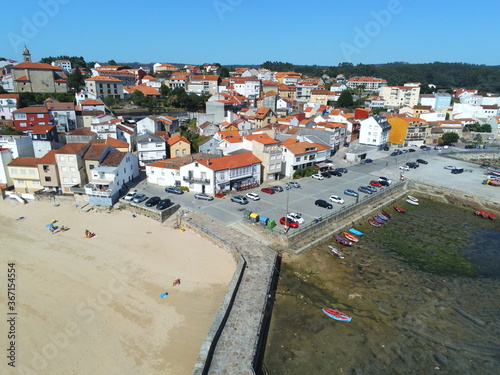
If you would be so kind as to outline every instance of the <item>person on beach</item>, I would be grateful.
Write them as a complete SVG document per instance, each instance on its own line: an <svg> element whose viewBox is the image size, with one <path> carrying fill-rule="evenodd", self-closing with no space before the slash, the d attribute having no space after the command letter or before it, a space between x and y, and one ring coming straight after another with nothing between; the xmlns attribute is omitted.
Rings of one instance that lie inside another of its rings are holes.
<svg viewBox="0 0 500 375"><path fill-rule="evenodd" d="M173 281L173 285L172 286L180 285L180 279L176 279Z"/></svg>

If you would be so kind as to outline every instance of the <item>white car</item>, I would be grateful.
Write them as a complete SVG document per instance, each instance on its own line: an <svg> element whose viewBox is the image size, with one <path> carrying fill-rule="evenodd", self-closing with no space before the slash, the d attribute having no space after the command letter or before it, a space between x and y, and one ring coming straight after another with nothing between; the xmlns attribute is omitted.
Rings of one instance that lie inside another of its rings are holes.
<svg viewBox="0 0 500 375"><path fill-rule="evenodd" d="M332 203L344 204L344 200L340 197L336 195L332 195L329 197L329 201L334 202Z"/></svg>
<svg viewBox="0 0 500 375"><path fill-rule="evenodd" d="M457 169L457 167L455 166L445 166L444 169L451 170Z"/></svg>
<svg viewBox="0 0 500 375"><path fill-rule="evenodd" d="M324 178L321 174L317 173L319 174L313 174L311 177L318 180L323 180Z"/></svg>
<svg viewBox="0 0 500 375"><path fill-rule="evenodd" d="M410 169L407 165L403 165L399 167L399 169L407 171L411 170Z"/></svg>
<svg viewBox="0 0 500 375"><path fill-rule="evenodd" d="M135 196L137 194L137 190L134 190L130 191L125 195L124 200L128 201L132 201L132 200Z"/></svg>
<svg viewBox="0 0 500 375"><path fill-rule="evenodd" d="M260 198L259 194L255 193L247 193L246 196L247 198L255 201L260 200Z"/></svg>
<svg viewBox="0 0 500 375"><path fill-rule="evenodd" d="M300 224L303 224L304 222L304 220L300 214L296 213L289 213L288 215L287 213L287 218L296 222Z"/></svg>

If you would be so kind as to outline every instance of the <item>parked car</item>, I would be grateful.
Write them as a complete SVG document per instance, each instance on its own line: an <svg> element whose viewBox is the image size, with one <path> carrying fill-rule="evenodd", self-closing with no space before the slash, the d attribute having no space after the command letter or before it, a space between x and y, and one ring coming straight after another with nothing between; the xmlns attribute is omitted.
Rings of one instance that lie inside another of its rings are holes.
<svg viewBox="0 0 500 375"><path fill-rule="evenodd" d="M419 165L418 162L407 162L406 165L407 166L410 168L416 169Z"/></svg>
<svg viewBox="0 0 500 375"><path fill-rule="evenodd" d="M294 181L290 181L286 183L286 186L296 188L300 188L301 186L298 182Z"/></svg>
<svg viewBox="0 0 500 375"><path fill-rule="evenodd" d="M465 149L473 149L477 147L474 145L465 145Z"/></svg>
<svg viewBox="0 0 500 375"><path fill-rule="evenodd" d="M286 214L288 215L286 217L291 220L295 221L300 224L302 224L304 223L304 219L300 214L291 212L293 213Z"/></svg>
<svg viewBox="0 0 500 375"><path fill-rule="evenodd" d="M376 193L378 191L377 187L370 185L368 185L365 187L374 193Z"/></svg>
<svg viewBox="0 0 500 375"><path fill-rule="evenodd" d="M386 180L379 180L378 183L382 186L389 186L390 184L390 182Z"/></svg>
<svg viewBox="0 0 500 375"><path fill-rule="evenodd" d="M450 171L452 172L450 173L455 174L459 174L464 172L464 169L462 168L456 168Z"/></svg>
<svg viewBox="0 0 500 375"><path fill-rule="evenodd" d="M411 170L410 169L407 165L403 165L399 167L399 169L407 171Z"/></svg>
<svg viewBox="0 0 500 375"><path fill-rule="evenodd" d="M166 187L165 190L166 192L171 193L177 194L179 195L184 193L183 190L178 187L174 186L169 186L171 187Z"/></svg>
<svg viewBox="0 0 500 375"><path fill-rule="evenodd" d="M299 224L299 223L288 218L283 217L281 218L280 219L280 223L283 225L293 228L298 228Z"/></svg>
<svg viewBox="0 0 500 375"><path fill-rule="evenodd" d="M390 147L388 146L386 146L382 149L385 151L389 151L390 149Z"/></svg>
<svg viewBox="0 0 500 375"><path fill-rule="evenodd" d="M358 191L368 194L372 194L373 193L371 189L370 189L366 186L359 186L358 189Z"/></svg>
<svg viewBox="0 0 500 375"><path fill-rule="evenodd" d="M321 174L317 173L318 174L313 174L311 177L318 180L323 180L324 178Z"/></svg>
<svg viewBox="0 0 500 375"><path fill-rule="evenodd" d="M352 197L357 197L360 195L357 192L351 189L346 189L344 192L345 195L354 196Z"/></svg>
<svg viewBox="0 0 500 375"><path fill-rule="evenodd" d="M171 202L171 200L167 198L168 199L164 199L160 200L156 206L156 209L159 210L163 210L170 206Z"/></svg>
<svg viewBox="0 0 500 375"><path fill-rule="evenodd" d="M384 181L388 182L390 185L392 182L392 180L386 177L382 176L380 176L378 180L379 182Z"/></svg>
<svg viewBox="0 0 500 375"><path fill-rule="evenodd" d="M428 164L428 162L426 160L422 159L417 159L416 161L420 164Z"/></svg>
<svg viewBox="0 0 500 375"><path fill-rule="evenodd" d="M332 209L333 207L334 206L325 200L319 199L315 201L315 205L321 207L329 209Z"/></svg>
<svg viewBox="0 0 500 375"><path fill-rule="evenodd" d="M266 188L262 188L261 191L268 194L275 194L275 190L271 189L273 188L267 187Z"/></svg>
<svg viewBox="0 0 500 375"><path fill-rule="evenodd" d="M279 186L271 186L271 190L272 189L276 192L282 192L284 191L283 187Z"/></svg>
<svg viewBox="0 0 500 375"><path fill-rule="evenodd" d="M421 148L425 151L430 151L431 149L432 148L428 146L424 146L424 148Z"/></svg>
<svg viewBox="0 0 500 375"><path fill-rule="evenodd" d="M411 148L407 150L409 151L407 152L416 152L416 150Z"/></svg>
<svg viewBox="0 0 500 375"><path fill-rule="evenodd" d="M400 151L402 152L400 153L404 154L408 153L408 150L406 149L404 149Z"/></svg>
<svg viewBox="0 0 500 375"><path fill-rule="evenodd" d="M124 197L124 200L128 201L132 201L132 200L137 193L137 190L131 190L133 191L129 191Z"/></svg>
<svg viewBox="0 0 500 375"><path fill-rule="evenodd" d="M195 199L202 200L210 201L214 200L214 197L204 193L198 193L194 195Z"/></svg>
<svg viewBox="0 0 500 375"><path fill-rule="evenodd" d="M259 194L255 193L247 193L246 196L246 198L256 201L261 199L260 198Z"/></svg>
<svg viewBox="0 0 500 375"><path fill-rule="evenodd" d="M335 171L331 171L330 174L334 176L340 177L342 176L342 172L341 172L337 170L333 170Z"/></svg>
<svg viewBox="0 0 500 375"><path fill-rule="evenodd" d="M429 146L424 145L421 145L420 148L421 149L423 150L424 149Z"/></svg>
<svg viewBox="0 0 500 375"><path fill-rule="evenodd" d="M231 197L231 201L237 203L239 203L241 205L250 203L246 197L239 195L238 195L236 196Z"/></svg>
<svg viewBox="0 0 500 375"><path fill-rule="evenodd" d="M140 203L148 199L148 197L143 193L138 193L137 195L136 193L132 200L135 203Z"/></svg>
<svg viewBox="0 0 500 375"><path fill-rule="evenodd" d="M390 156L396 156L400 154L399 152L395 151L391 153Z"/></svg>
<svg viewBox="0 0 500 375"><path fill-rule="evenodd" d="M338 167L340 168L336 168L336 172L337 171L341 173L348 173L348 170L346 168Z"/></svg>
<svg viewBox="0 0 500 375"><path fill-rule="evenodd" d="M451 170L456 169L456 166L445 166L444 169Z"/></svg>
<svg viewBox="0 0 500 375"><path fill-rule="evenodd" d="M363 161L366 163L371 163L374 161L372 159L368 158Z"/></svg>
<svg viewBox="0 0 500 375"><path fill-rule="evenodd" d="M326 178L330 178L331 176L331 172L327 171L323 171L325 172L320 172L321 176L325 177Z"/></svg>
<svg viewBox="0 0 500 375"><path fill-rule="evenodd" d="M147 207L151 207L156 205L160 202L161 198L157 196L153 196L146 201L145 206Z"/></svg>
<svg viewBox="0 0 500 375"><path fill-rule="evenodd" d="M368 183L372 186L378 187L382 187L382 184L380 182L373 180Z"/></svg>
<svg viewBox="0 0 500 375"><path fill-rule="evenodd" d="M340 204L344 204L344 200L340 197L336 195L332 195L329 197L329 201L335 203Z"/></svg>

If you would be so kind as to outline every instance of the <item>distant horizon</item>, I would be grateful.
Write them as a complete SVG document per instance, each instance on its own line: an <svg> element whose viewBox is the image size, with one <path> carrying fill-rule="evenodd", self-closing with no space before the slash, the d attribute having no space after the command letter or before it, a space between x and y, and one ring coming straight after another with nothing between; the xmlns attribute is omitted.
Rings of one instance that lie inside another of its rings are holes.
<svg viewBox="0 0 500 375"><path fill-rule="evenodd" d="M336 66L343 62L370 65L384 65L370 61L409 61L413 64L429 64L433 62L461 63L475 65L496 66L500 65L500 49L492 42L500 39L500 30L497 26L498 1L485 0L478 6L464 0L457 0L452 4L427 0L389 0L379 3L367 0L359 0L354 3L342 2L334 3L324 0L310 0L306 5L298 0L278 1L255 0L251 1L236 0L188 1L144 1L139 4L130 0L123 0L119 6L109 1L86 0L85 4L70 0L38 0L31 2L15 3L3 14L0 42L0 56L22 62L22 50L26 44L32 55L32 61L38 61L43 57L64 55L84 57L88 61L147 61L162 62L185 61L189 64L199 65L209 61L231 66L259 65L266 61L289 62L296 66ZM236 58L241 61L259 61L253 64L225 63Z"/></svg>

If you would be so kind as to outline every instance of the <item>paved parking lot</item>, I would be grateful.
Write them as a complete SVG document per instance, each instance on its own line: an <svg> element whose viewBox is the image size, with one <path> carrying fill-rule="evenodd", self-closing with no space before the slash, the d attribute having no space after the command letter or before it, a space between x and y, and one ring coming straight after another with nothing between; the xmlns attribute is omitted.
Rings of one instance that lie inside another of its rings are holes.
<svg viewBox="0 0 500 375"><path fill-rule="evenodd" d="M144 192L147 196L157 195L163 198L167 198L187 209L199 211L227 225L233 224L243 219L243 210L249 210L278 221L287 211L301 213L307 223L315 218L334 211L340 209L341 205L333 203L333 210L314 206L315 199L327 199L333 194L341 196L347 204L355 202L356 198L344 195L344 190L349 188L357 191L359 185L367 185L370 180L385 176L394 180L399 180L401 170L397 168L408 161L415 161L418 157L426 160L430 163L404 172L406 177L436 184L441 184L450 188L465 190L475 194L494 196L500 201L500 188L481 184L484 178L484 170L473 164L455 161L443 156L437 150L427 151L419 151L393 157L387 152L380 151L373 163L361 165L349 165L341 161L335 162L337 166L346 167L349 172L341 177L333 177L322 180L316 180L310 177L296 180L301 184L302 188L294 188L270 195L259 191L263 187L277 185L284 186L289 179L278 181L272 184L266 183L257 188L240 192L234 192L225 198L208 201L195 200L193 192L178 195L165 192L163 188L150 185L144 180L135 187L139 192ZM236 195L244 195L249 192L257 192L261 197L260 201L251 201L246 205L240 205L230 201L230 197ZM442 167L448 165L459 166L473 171L455 175ZM360 192L360 200L365 194Z"/></svg>

